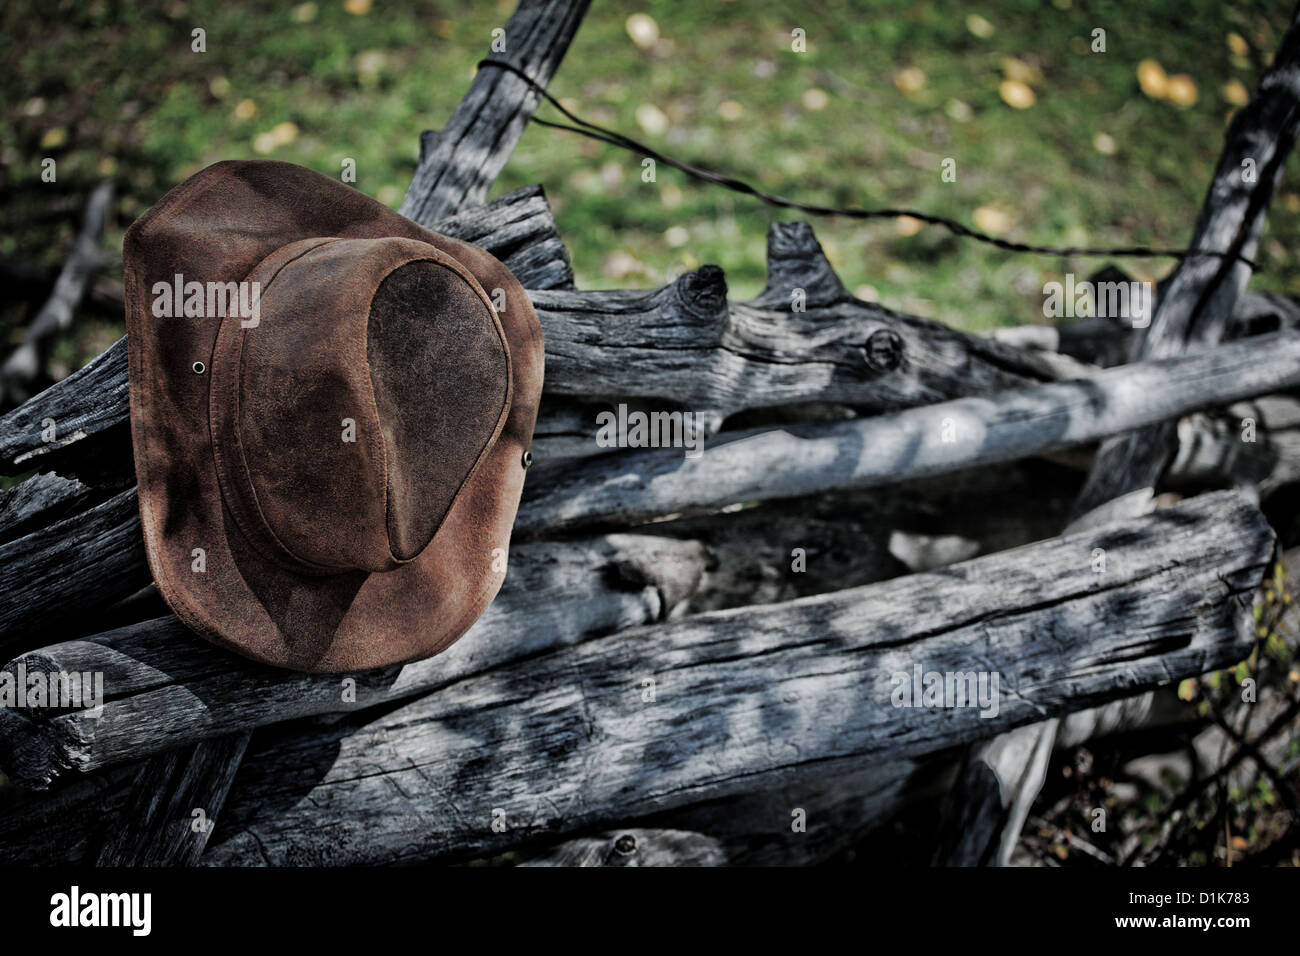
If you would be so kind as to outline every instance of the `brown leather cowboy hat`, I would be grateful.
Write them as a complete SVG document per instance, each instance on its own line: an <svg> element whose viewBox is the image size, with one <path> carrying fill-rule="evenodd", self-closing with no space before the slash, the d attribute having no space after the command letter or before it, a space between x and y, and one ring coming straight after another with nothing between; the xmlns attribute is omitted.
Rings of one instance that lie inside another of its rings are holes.
<svg viewBox="0 0 1300 956"><path fill-rule="evenodd" d="M499 591L543 379L542 332L528 298L507 267L483 250L422 228L347 185L289 163L218 162L177 186L129 229L124 245L132 434L148 565L163 597L185 625L217 644L269 664L317 673L357 670L431 656L461 637Z"/></svg>

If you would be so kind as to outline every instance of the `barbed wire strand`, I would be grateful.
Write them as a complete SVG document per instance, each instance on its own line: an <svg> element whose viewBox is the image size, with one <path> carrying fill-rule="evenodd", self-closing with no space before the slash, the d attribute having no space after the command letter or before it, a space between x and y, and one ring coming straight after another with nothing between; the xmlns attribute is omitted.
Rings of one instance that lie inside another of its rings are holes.
<svg viewBox="0 0 1300 956"><path fill-rule="evenodd" d="M633 152L641 153L657 162L675 168L693 178L743 194L750 195L772 206L791 209L819 216L836 216L861 220L911 218L927 224L938 226L961 238L967 238L1011 252L1060 256L1098 257L1166 257L1180 259L1195 257L1229 258L1239 260L1253 270L1259 270L1256 262L1243 255L1205 250L1143 246L1113 247L1061 247L1011 241L974 229L956 220L912 209L836 207L806 203L761 190L747 182L670 157L635 139L576 116L522 69L508 62L486 57L476 64L476 70L488 66L504 70L520 78L545 100L577 125L559 123L532 116L531 121L542 126L571 132Z"/></svg>

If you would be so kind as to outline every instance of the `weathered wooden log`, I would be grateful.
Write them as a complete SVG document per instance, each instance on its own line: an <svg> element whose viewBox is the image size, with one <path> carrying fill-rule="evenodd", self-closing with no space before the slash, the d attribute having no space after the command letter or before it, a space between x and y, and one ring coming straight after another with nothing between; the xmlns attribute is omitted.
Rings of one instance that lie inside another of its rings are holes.
<svg viewBox="0 0 1300 956"><path fill-rule="evenodd" d="M58 461L61 466L73 446L112 430L118 442L129 442L128 422L129 418L126 342L124 337L81 369L0 418L0 474L15 474ZM572 272L564 245L560 239L541 186L530 186L514 191L474 211L448 218L434 227L442 233L479 244L499 258L530 288L546 289L572 286ZM62 449L70 450L61 457L54 454Z"/></svg>
<svg viewBox="0 0 1300 956"><path fill-rule="evenodd" d="M703 834L680 830L631 828L588 837L578 837L522 864L526 867L639 867L722 866L729 862L725 849L717 839Z"/></svg>
<svg viewBox="0 0 1300 956"><path fill-rule="evenodd" d="M721 844L728 865L807 865L820 863L864 839L920 800L930 800L950 787L955 765L945 753L927 761L898 760L786 783L772 790L752 790L719 800L678 808L640 820L641 825L698 832ZM103 844L112 839L119 812L133 805L129 795L142 765L132 764L76 778L53 790L19 793L0 812L0 864L43 865L55 860L72 864L95 862ZM1132 705L1148 698L1130 698L1071 715L1063 720L1057 747L1073 747L1101 735L1123 731L1139 722L1143 726L1161 726L1186 719L1187 709L1170 691L1154 697L1158 712L1135 712ZM804 829L795 829L796 810Z"/></svg>
<svg viewBox="0 0 1300 956"><path fill-rule="evenodd" d="M694 593L708 560L700 542L625 535L553 546L539 544L512 548L509 573L499 595L468 635L446 652L427 661L344 676L301 674L258 665L201 641L172 616L25 654L5 668L16 675L20 663L27 673L103 672L107 698L100 713L0 709L0 763L13 781L28 788L43 788L71 769L82 773L228 733L313 714L353 711L417 694L493 667L591 636L665 618L672 608Z"/></svg>
<svg viewBox="0 0 1300 956"><path fill-rule="evenodd" d="M1190 247L1255 258L1272 194L1300 130L1300 13L1298 9L1277 53L1251 101L1235 115L1225 135L1224 147L1194 232ZM1136 342L1135 356L1144 359L1177 356L1194 347L1207 347L1219 343L1250 276L1250 268L1239 259L1195 256L1182 260L1162 293L1150 325ZM1075 509L1078 516L1133 491L1154 486L1178 444L1172 423L1164 423L1134 434L1112 438L1098 451L1098 460Z"/></svg>
<svg viewBox="0 0 1300 956"><path fill-rule="evenodd" d="M426 227L468 206L482 204L541 99L539 94L519 77L502 69L481 69L447 124L441 130L422 133L420 162L398 212ZM498 37L494 37L492 57L508 62L545 87L557 69L588 8L590 0L522 0Z"/></svg>
<svg viewBox="0 0 1300 956"><path fill-rule="evenodd" d="M757 299L727 304L724 273L707 265L654 292L529 291L546 333L548 393L584 397L607 395L665 399L692 408L730 414L740 410L812 401L835 402L879 412L1056 379L1061 375L1045 357L857 300L842 287L807 222L773 223L768 234L768 280Z"/></svg>
<svg viewBox="0 0 1300 956"><path fill-rule="evenodd" d="M129 625L88 638L66 641L20 657L5 668L76 673L103 671L111 697L100 717L34 711L4 727L0 766L25 787L45 786L67 772L91 772L110 764L145 758L165 748L198 741L214 731L249 728L317 713L345 712L414 695L485 668L533 654L581 636L691 612L786 600L887 579L907 570L890 551L896 528L923 534L941 529L962 534L987 553L1039 539L1057 528L1074 491L1069 471L1039 462L994 473L983 471L921 481L859 495L833 496L654 526L658 536L622 535L590 542L538 543L516 547L501 595L482 624L439 664L407 667L399 680L359 681L355 702L342 699L338 677L302 675L259 667L195 639L174 618ZM468 641L491 640L472 654ZM562 617L563 608L580 609L580 617Z"/></svg>
<svg viewBox="0 0 1300 956"><path fill-rule="evenodd" d="M1062 370L1041 356L852 299L835 277L807 223L778 223L769 232L769 283L756 300L728 305L722 271L707 265L654 292L581 292L572 289L566 258L558 271L540 257L561 251L540 193L533 193L491 216L467 213L440 224L444 232L480 242L491 251L511 254L505 261L514 268L527 259L521 282L538 276L554 287L527 287L543 325L547 349L546 400L539 429L543 442L552 431L572 440L570 451L597 452L594 421L581 423L557 396L587 400L601 396L654 399L708 413L714 421L740 410L818 401L843 403L867 411L881 411L1057 379ZM30 468L44 455L128 419L124 339L74 376L0 420L0 470ZM790 309L794 290L805 296L803 312ZM573 434L574 425L586 425L588 438Z"/></svg>
<svg viewBox="0 0 1300 956"><path fill-rule="evenodd" d="M129 811L120 815L124 825L110 829L95 863L99 866L192 866L198 862L212 834L251 733L241 732L205 740L190 747L180 748L146 761L135 777L124 805Z"/></svg>
<svg viewBox="0 0 1300 956"><path fill-rule="evenodd" d="M515 531L522 538L586 525L635 525L663 516L705 512L738 503L778 499L886 484L1058 450L1209 406L1300 384L1300 334L1290 332L1252 338L1183 359L1141 363L1103 371L1090 380L1049 384L1007 392L988 399L962 399L865 419L723 434L697 461L683 458L680 449L655 449L592 459L536 471L527 485ZM129 512L120 499L113 499L124 514L111 529L97 522L81 528L69 517L54 531L48 529L8 546L30 556L30 563L4 569L14 587L48 597L47 606L57 606L54 596L76 590L79 565L38 560L45 546L72 553L94 547L101 561L120 555L122 569L140 563ZM119 575L94 591L101 602L123 598L141 582ZM19 633L21 601L12 618L0 617L9 633Z"/></svg>
<svg viewBox="0 0 1300 956"><path fill-rule="evenodd" d="M30 643L38 634L51 631L75 617L92 614L149 583L150 579L144 555L136 493L134 487L72 516L62 518L39 530L0 545L0 649L13 647L15 642Z"/></svg>
<svg viewBox="0 0 1300 956"><path fill-rule="evenodd" d="M582 642L471 677L358 726L340 724L297 738L287 733L252 748L204 864L354 864L476 857L590 828L817 774L820 768L920 756L1088 704L1224 665L1246 654L1253 642L1248 600L1272 557L1272 535L1259 512L1232 492L1208 495L1126 525L1114 525L965 563L946 570L783 604L722 611ZM974 708L896 707L890 699L917 666L926 671L997 673L1001 688L995 717L984 720ZM1107 572L1096 575L1090 556L1097 547L1108 552Z"/></svg>
<svg viewBox="0 0 1300 956"><path fill-rule="evenodd" d="M44 357L54 337L68 330L93 274L106 261L99 245L112 203L113 190L110 182L105 181L95 187L86 204L82 225L66 264L60 273L49 298L30 324L23 341L8 357L0 368L0 405L21 403L29 398L42 370Z"/></svg>
<svg viewBox="0 0 1300 956"><path fill-rule="evenodd" d="M1272 192L1300 129L1300 6L1278 52L1251 102L1233 117L1190 247L1229 254L1227 258L1199 255L1183 259L1163 289L1150 324L1134 341L1134 358L1149 359L1177 356L1194 347L1206 348L1221 341L1251 272L1237 256L1255 258ZM957 865L1007 864L1042 781L1058 727L1054 720L984 743L970 754L953 795L959 808L950 821L957 833L946 860ZM1177 422L1166 420L1103 441L1075 507L1072 527L1145 508L1178 446Z"/></svg>
<svg viewBox="0 0 1300 956"><path fill-rule="evenodd" d="M868 487L1066 448L1192 412L1300 384L1300 334L1289 332L1252 338L1181 359L1144 362L1106 370L1087 380L1053 383L999 393L993 397L960 399L859 420L725 433L692 461L679 449L651 449L614 458L580 461L538 473L526 489L515 533L524 536L589 525L634 525L662 515L709 511L733 504Z"/></svg>

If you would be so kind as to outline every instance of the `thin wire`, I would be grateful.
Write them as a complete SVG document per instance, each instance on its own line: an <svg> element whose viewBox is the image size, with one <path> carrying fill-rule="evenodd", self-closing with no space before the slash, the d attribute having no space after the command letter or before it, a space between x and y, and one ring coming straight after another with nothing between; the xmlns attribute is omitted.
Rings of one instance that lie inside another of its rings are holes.
<svg viewBox="0 0 1300 956"><path fill-rule="evenodd" d="M1242 255L1204 250L1162 248L1146 246L1135 246L1112 248L1090 247L1061 247L1023 243L1004 239L973 229L958 221L913 209L833 207L806 203L761 190L747 182L672 158L639 141L618 132L582 119L566 108L542 86L513 64L486 57L475 65L477 69L487 66L497 67L517 76L549 103L577 125L558 123L532 116L531 121L539 125L574 133L630 151L640 153L695 178L736 192L753 196L770 205L822 216L838 216L862 220L906 217L943 228L955 235L991 245L1005 251L1062 256L1105 257L1168 257L1182 259L1199 256L1239 260L1253 270L1259 269L1256 262Z"/></svg>

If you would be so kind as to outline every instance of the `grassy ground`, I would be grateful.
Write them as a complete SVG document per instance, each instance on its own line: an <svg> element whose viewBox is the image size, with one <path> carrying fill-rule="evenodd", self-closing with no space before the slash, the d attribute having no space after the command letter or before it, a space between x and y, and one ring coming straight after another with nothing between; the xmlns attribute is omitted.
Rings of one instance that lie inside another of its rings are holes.
<svg viewBox="0 0 1300 956"><path fill-rule="evenodd" d="M768 189L819 203L916 206L1019 239L1045 243L1178 245L1187 241L1232 108L1255 82L1285 23L1289 4L1230 4L1205 0L1142 3L1020 0L963 4L917 0L805 3L602 2L592 9L551 88L581 115L647 140L669 153L740 175ZM0 132L1 254L56 265L67 250L83 196L97 176L113 176L121 193L112 245L134 218L183 177L219 159L270 156L337 174L345 157L356 160L359 188L396 207L415 166L418 133L448 116L513 3L418 2L370 7L368 0L327 0L275 8L226 2L76 3L49 16L47 4L13 0L3 10L1 91L8 121ZM763 285L765 225L790 215L662 169L653 185L640 181L640 157L553 130L529 128L496 190L544 182L583 287L654 287L684 268L712 261L725 267L734 294L751 295ZM817 232L848 286L862 296L970 329L1041 319L1042 284L1069 271L1084 275L1099 262L1006 254L904 224L820 220ZM1291 260L1300 225L1300 193L1285 181L1270 221L1258 286L1300 293ZM70 371L121 331L92 325L60 348L60 363ZM1139 87L1138 66L1146 59L1180 80ZM1161 276L1171 260L1128 260L1125 267L1144 278ZM0 319L0 338L14 336L29 313L11 308ZM44 156L58 160L58 183L39 181ZM1106 53L1090 52L1091 33L1106 29ZM191 52L191 31L206 30L206 53ZM941 182L940 163L955 159L957 182ZM792 52L794 29L805 31L807 52Z"/></svg>

